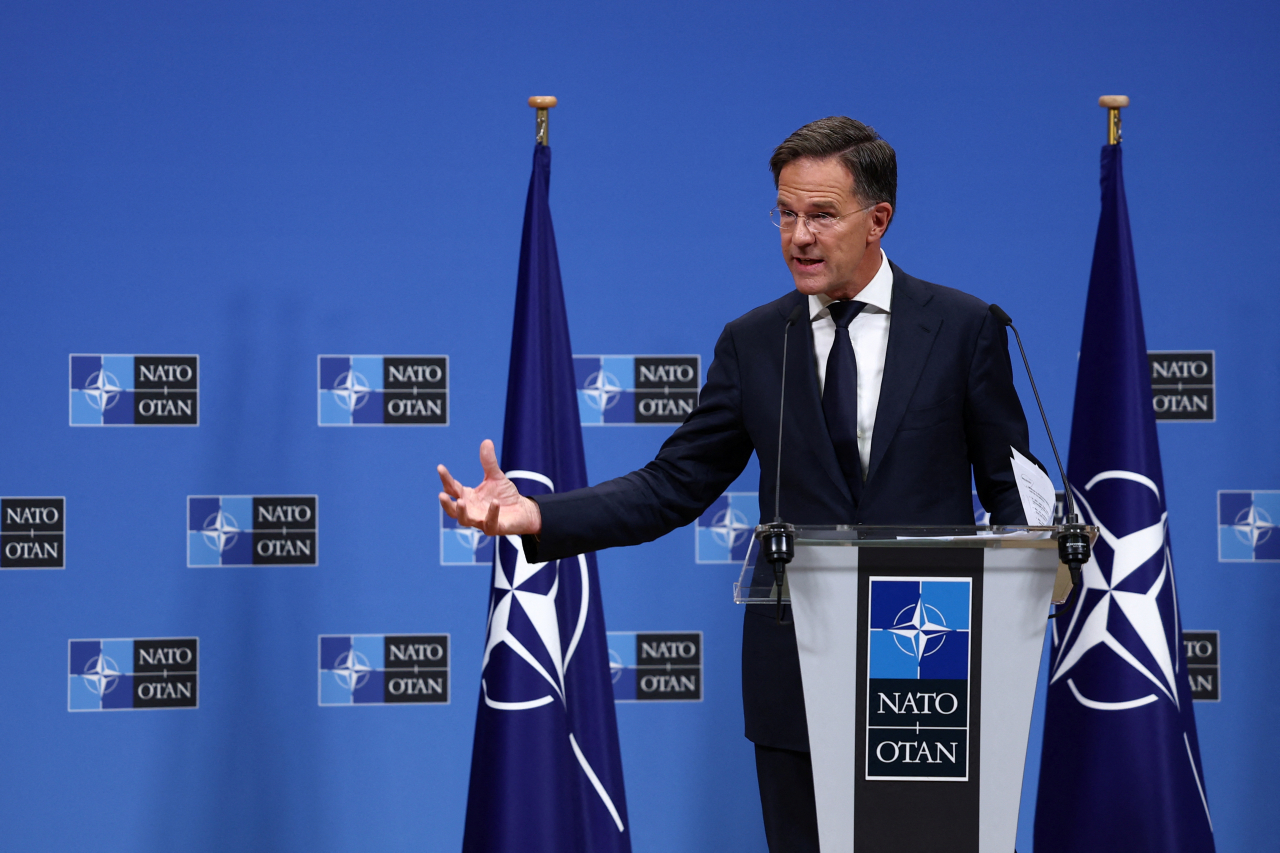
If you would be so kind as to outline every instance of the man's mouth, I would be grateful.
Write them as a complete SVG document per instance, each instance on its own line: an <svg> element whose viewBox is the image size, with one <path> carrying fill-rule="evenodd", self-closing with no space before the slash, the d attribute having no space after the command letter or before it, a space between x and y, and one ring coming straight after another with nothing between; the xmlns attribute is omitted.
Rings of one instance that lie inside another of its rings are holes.
<svg viewBox="0 0 1280 853"><path fill-rule="evenodd" d="M822 263L824 259L818 258L813 258L797 257L793 259L802 267L812 267Z"/></svg>

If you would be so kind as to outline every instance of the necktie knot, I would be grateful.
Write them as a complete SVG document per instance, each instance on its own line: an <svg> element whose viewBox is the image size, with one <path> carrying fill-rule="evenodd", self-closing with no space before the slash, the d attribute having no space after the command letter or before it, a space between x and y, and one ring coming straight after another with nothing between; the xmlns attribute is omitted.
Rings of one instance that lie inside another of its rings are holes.
<svg viewBox="0 0 1280 853"><path fill-rule="evenodd" d="M827 309L839 329L847 329L853 320L867 304L863 302L850 300L830 303Z"/></svg>

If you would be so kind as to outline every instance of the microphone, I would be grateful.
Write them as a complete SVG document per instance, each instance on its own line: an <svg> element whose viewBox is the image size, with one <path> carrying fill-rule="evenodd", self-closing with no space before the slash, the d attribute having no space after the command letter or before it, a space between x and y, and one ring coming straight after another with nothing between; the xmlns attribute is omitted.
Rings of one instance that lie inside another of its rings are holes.
<svg viewBox="0 0 1280 853"><path fill-rule="evenodd" d="M808 306L807 299L800 302L787 318L784 330L784 340L780 389L779 424L775 478L775 515L773 521L764 527L759 536L766 559L773 567L776 591L776 620L778 624L788 624L782 618L782 588L786 565L794 558L794 527L782 521L780 514L780 480L782 467L781 463L783 443L783 418L785 411L785 401L787 346L790 328L805 315Z"/></svg>
<svg viewBox="0 0 1280 853"><path fill-rule="evenodd" d="M1087 531L1077 515L1070 485L1061 462L1043 406L1036 387L1027 356L1018 332L1010 316L997 305L991 304L988 311L1000 324L1013 330L1021 355L1053 452L1064 486L1067 516L1058 536L1059 560L1068 567L1073 584L1068 600L1049 618L1058 618L1071 610L1078 599L1079 591L1082 586L1081 577L1081 567L1090 559L1091 545Z"/></svg>

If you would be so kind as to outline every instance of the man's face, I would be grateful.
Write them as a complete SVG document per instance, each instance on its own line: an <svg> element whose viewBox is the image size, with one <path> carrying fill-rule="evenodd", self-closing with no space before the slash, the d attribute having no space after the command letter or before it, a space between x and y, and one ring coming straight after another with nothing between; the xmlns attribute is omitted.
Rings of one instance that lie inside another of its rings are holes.
<svg viewBox="0 0 1280 853"><path fill-rule="evenodd" d="M822 214L842 218L817 234L803 218L781 229L782 251L798 290L805 295L825 294L834 299L850 299L866 286L879 268L880 260L879 241L888 223L893 208L885 202L866 210L859 210L866 205L855 195L851 172L835 157L824 159L805 158L793 161L782 168L779 176L777 204L780 209L806 215Z"/></svg>

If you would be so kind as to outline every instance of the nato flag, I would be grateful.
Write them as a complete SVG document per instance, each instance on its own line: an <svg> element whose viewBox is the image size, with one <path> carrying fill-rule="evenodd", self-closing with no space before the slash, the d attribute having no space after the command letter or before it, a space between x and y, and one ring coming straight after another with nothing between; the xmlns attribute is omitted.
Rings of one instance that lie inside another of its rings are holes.
<svg viewBox="0 0 1280 853"><path fill-rule="evenodd" d="M499 541L495 554L473 751L463 849L471 853L629 853L630 841L604 619L594 554L536 565L526 562L518 536ZM535 149L525 214L519 269L501 465L523 494L532 496L587 486L571 346L549 204L550 149L540 143Z"/></svg>
<svg viewBox="0 0 1280 853"><path fill-rule="evenodd" d="M1214 844L1183 645L1145 340L1122 174L1121 147L1117 144L1102 148L1102 210L1096 238L1080 353L1068 469L1073 491L1084 521L1100 529L1092 560L1083 568L1084 591L1073 611L1053 624L1045 730L1034 834L1035 853L1162 851L1166 853L1210 853Z"/></svg>

